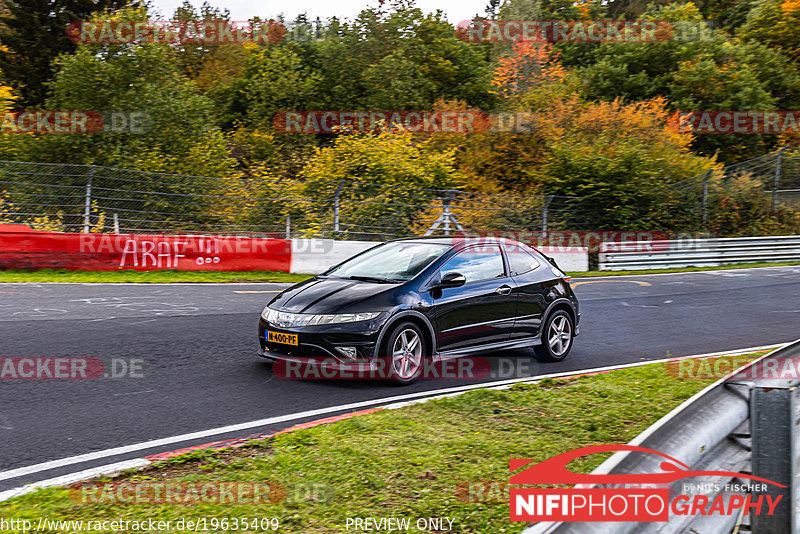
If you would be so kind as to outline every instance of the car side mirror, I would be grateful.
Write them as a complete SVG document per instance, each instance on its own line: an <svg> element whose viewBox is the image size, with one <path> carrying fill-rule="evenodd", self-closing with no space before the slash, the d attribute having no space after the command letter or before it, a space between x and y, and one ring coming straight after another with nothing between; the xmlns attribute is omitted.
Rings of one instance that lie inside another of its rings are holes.
<svg viewBox="0 0 800 534"><path fill-rule="evenodd" d="M466 284L466 280L465 276L459 273L455 272L451 272L442 276L441 280L437 287L442 288L451 288L460 287Z"/></svg>

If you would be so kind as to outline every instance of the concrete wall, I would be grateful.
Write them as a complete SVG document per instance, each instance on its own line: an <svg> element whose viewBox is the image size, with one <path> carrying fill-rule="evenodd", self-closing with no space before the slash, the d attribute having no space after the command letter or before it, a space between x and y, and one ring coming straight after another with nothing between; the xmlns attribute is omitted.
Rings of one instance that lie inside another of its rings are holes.
<svg viewBox="0 0 800 534"><path fill-rule="evenodd" d="M584 272L589 270L588 248L582 248L572 247L567 251L560 247L538 247L537 249L544 254L554 259L562 270L572 272Z"/></svg>
<svg viewBox="0 0 800 534"><path fill-rule="evenodd" d="M292 239L292 248L290 272L304 274L318 274L366 249L370 248L379 244L378 242L354 241L336 241L329 239Z"/></svg>

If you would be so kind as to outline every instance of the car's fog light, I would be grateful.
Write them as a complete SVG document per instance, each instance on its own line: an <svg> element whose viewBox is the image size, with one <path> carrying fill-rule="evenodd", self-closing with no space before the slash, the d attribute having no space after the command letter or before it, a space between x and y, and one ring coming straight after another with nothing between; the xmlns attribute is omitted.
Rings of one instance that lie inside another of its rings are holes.
<svg viewBox="0 0 800 534"><path fill-rule="evenodd" d="M338 351L349 360L355 360L357 356L357 349L354 347L348 347L336 347L337 351Z"/></svg>

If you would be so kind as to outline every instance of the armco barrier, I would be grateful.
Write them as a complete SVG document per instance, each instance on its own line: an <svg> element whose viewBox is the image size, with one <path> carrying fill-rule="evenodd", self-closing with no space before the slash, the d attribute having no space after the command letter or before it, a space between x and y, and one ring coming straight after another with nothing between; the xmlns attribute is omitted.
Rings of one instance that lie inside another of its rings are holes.
<svg viewBox="0 0 800 534"><path fill-rule="evenodd" d="M622 248L617 244L605 243L600 246L599 257L599 270L633 270L693 266L715 266L733 263L787 261L800 260L800 236L774 236L768 237L725 238L640 242L625 243Z"/></svg>
<svg viewBox="0 0 800 534"><path fill-rule="evenodd" d="M767 484L766 495L783 497L774 514L746 515L701 514L671 515L669 522L585 522L537 523L525 530L523 534L580 534L670 533L721 534L746 531L761 534L796 534L800 532L800 431L798 425L800 410L800 379L771 378L791 365L796 371L800 353L800 340L767 355L708 387L675 409L631 441L630 445L644 447L670 456L688 465L691 470L731 471L747 473L786 485L787 490ZM663 472L660 463L664 459L653 455L627 451L615 453L591 473L599 475L619 475ZM692 484L691 494L706 496L709 504L719 495L747 495L732 484L728 491L725 486L736 479L728 475L717 477L686 478L675 481L670 488L670 496L687 494L684 484ZM741 478L741 485L753 482Z"/></svg>
<svg viewBox="0 0 800 534"><path fill-rule="evenodd" d="M145 271L165 269L220 271L270 270L303 274L316 274L378 243L361 241L339 241L320 239L267 239L261 238L187 235L179 236L124 234L88 234L33 231L22 225L0 225L0 269L58 269L111 271L129 269ZM542 252L555 258L561 268L567 271L588 271L588 255L586 249L572 249L565 251L559 248L541 247Z"/></svg>

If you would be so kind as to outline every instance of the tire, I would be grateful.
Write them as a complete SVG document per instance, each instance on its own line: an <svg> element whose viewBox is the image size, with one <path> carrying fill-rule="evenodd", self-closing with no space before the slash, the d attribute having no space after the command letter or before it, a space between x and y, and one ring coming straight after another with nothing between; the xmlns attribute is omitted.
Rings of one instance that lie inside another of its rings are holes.
<svg viewBox="0 0 800 534"><path fill-rule="evenodd" d="M428 353L424 336L421 329L412 322L404 322L393 328L386 342L386 353L389 361L388 378L397 385L407 385L415 381L422 373Z"/></svg>
<svg viewBox="0 0 800 534"><path fill-rule="evenodd" d="M574 337L574 324L570 315L565 310L555 310L548 318L542 330L541 344L535 346L534 350L537 360L544 362L553 362L562 361L569 353L573 345Z"/></svg>

